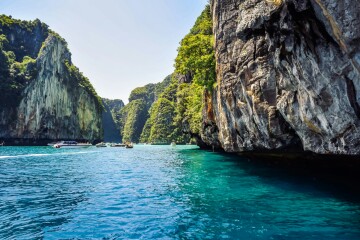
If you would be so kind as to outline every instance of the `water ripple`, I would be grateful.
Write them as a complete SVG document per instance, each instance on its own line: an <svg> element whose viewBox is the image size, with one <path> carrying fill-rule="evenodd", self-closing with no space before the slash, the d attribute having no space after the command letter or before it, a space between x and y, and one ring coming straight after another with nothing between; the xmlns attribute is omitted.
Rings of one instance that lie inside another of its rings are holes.
<svg viewBox="0 0 360 240"><path fill-rule="evenodd" d="M254 173L262 170L236 161L229 156L200 151L192 147L146 146L136 146L133 150L109 148L99 150L94 148L81 151L35 147L31 148L4 147L0 149L0 239L360 239L360 204L355 201L346 201L334 196L329 192L314 188L311 184L301 181L289 181L279 178L279 173L266 168L266 177Z"/></svg>

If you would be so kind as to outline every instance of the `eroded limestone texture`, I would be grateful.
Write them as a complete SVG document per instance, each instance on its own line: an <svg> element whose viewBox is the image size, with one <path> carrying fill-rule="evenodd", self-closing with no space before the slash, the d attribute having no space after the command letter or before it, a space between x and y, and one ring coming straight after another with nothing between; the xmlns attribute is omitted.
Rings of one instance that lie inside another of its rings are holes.
<svg viewBox="0 0 360 240"><path fill-rule="evenodd" d="M86 89L80 86L76 79L72 77L67 69L65 62L71 64L70 52L68 50L64 41L54 35L49 34L36 60L37 75L24 90L21 95L21 100L17 107L8 109L0 109L1 121L0 138L7 139L31 139L26 142L32 144L32 140L37 141L44 139L54 140L61 139L82 139L90 141L99 140L103 137L101 121L101 116L102 110L94 95L90 94Z"/></svg>
<svg viewBox="0 0 360 240"><path fill-rule="evenodd" d="M278 6L263 0L215 0L211 2L213 13L218 83L211 100L207 99L206 109L211 109L213 119L209 119L209 114L204 114L205 122L203 138L208 145L216 144L217 138L223 149L229 152L290 149L297 148L323 154L360 154L360 2L353 0L338 1L334 0L285 0Z"/></svg>

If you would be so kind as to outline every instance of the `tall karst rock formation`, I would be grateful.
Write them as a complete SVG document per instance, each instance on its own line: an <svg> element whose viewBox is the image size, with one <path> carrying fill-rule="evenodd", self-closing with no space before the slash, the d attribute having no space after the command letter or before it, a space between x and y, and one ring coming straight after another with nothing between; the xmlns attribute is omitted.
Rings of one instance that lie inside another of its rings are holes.
<svg viewBox="0 0 360 240"><path fill-rule="evenodd" d="M89 81L71 62L71 55L67 47L66 41L49 29L48 26L38 20L32 21L20 21L1 14L0 19L0 87L1 95L0 100L0 138L10 143L21 144L44 144L47 140L72 139L93 141L102 139L103 135L101 123L102 103Z"/></svg>
<svg viewBox="0 0 360 240"><path fill-rule="evenodd" d="M296 148L322 154L360 154L360 2L355 0L338 1L334 0L278 0L274 1L256 0L212 0L211 4L214 26L216 59L217 85L212 95L205 98L203 138L208 145L218 145L229 152L276 150Z"/></svg>

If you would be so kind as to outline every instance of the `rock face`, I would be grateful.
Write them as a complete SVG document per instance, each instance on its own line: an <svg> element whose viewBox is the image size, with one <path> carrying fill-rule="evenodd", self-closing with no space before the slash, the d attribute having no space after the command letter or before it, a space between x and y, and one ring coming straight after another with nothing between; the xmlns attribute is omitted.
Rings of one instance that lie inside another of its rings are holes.
<svg viewBox="0 0 360 240"><path fill-rule="evenodd" d="M101 118L102 108L97 96L87 78L85 78L71 62L71 55L68 49L65 41L54 33L48 32L44 35L47 39L41 44L41 39L37 39L38 33L28 32L24 39L36 38L33 42L37 44L36 51L31 55L35 60L36 73L29 79L24 88L20 93L19 102L10 107L3 104L0 110L0 138L5 139L10 142L30 144L43 144L42 140L49 140L70 139L94 141L102 139L103 135L102 129ZM8 31L6 35L9 42L9 48L25 41L16 37L19 32L14 32ZM8 91L8 89L1 89L2 93ZM1 79L3 82L7 79Z"/></svg>
<svg viewBox="0 0 360 240"><path fill-rule="evenodd" d="M208 145L220 145L225 151L232 152L297 149L323 154L360 154L360 2L353 0L340 1L330 0L283 0L280 5L263 0L215 0L211 2L213 15L217 69L217 86L212 95L205 99L203 139Z"/></svg>
<svg viewBox="0 0 360 240"><path fill-rule="evenodd" d="M109 99L102 99L104 107L105 108L102 115L102 120L104 135L104 141L107 142L121 142L122 140L120 133L120 122L119 124L120 118L120 112L124 105L123 101L118 99L113 100Z"/></svg>

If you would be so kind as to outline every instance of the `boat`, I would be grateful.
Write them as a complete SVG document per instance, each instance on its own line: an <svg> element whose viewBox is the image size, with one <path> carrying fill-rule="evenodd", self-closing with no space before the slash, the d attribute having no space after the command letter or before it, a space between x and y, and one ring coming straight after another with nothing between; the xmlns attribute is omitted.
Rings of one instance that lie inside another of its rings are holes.
<svg viewBox="0 0 360 240"><path fill-rule="evenodd" d="M83 148L92 146L92 144L88 143L78 143L75 141L61 141L53 145L54 148Z"/></svg>
<svg viewBox="0 0 360 240"><path fill-rule="evenodd" d="M176 143L175 142L171 142L171 144L170 145L174 147L176 146Z"/></svg>
<svg viewBox="0 0 360 240"><path fill-rule="evenodd" d="M155 142L151 142L150 145L167 145L170 143L163 141L165 142L157 141Z"/></svg>
<svg viewBox="0 0 360 240"><path fill-rule="evenodd" d="M51 146L51 147L58 143L59 142L50 142L52 143L48 143L47 146Z"/></svg>
<svg viewBox="0 0 360 240"><path fill-rule="evenodd" d="M4 146L5 144L4 140L1 144L0 142L0 146Z"/></svg>
<svg viewBox="0 0 360 240"><path fill-rule="evenodd" d="M96 147L100 148L101 147L107 147L106 143L102 142L97 144L96 143Z"/></svg>
<svg viewBox="0 0 360 240"><path fill-rule="evenodd" d="M114 143L109 146L111 147L126 147L126 144L116 143Z"/></svg>
<svg viewBox="0 0 360 240"><path fill-rule="evenodd" d="M126 144L126 146L125 147L129 149L132 148L133 148L133 144L131 142L130 144Z"/></svg>

